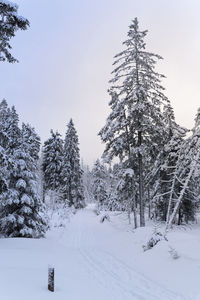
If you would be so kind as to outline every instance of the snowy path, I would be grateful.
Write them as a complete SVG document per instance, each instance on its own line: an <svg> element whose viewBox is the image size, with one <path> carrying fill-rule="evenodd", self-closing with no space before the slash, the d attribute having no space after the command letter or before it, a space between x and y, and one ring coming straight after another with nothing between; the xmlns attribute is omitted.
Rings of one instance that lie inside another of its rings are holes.
<svg viewBox="0 0 200 300"><path fill-rule="evenodd" d="M86 209L77 213L72 219L66 229L57 230L49 234L47 239L39 240L17 239L9 239L1 240L0 253L0 299L5 300L36 300L56 299L63 300L141 300L185 300L190 298L185 298L181 295L168 289L163 285L158 283L141 273L137 268L137 264L134 260L134 255L129 255L132 245L130 240L132 233L120 232L108 223L101 224L91 209ZM55 266L55 279L56 289L55 293L51 293L46 290L47 270L48 263Z"/></svg>

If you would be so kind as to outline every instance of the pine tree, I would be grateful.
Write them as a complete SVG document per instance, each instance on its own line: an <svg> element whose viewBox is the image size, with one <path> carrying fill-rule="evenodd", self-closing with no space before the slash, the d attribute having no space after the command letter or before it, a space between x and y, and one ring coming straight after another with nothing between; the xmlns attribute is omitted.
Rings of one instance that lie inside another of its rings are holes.
<svg viewBox="0 0 200 300"><path fill-rule="evenodd" d="M109 161L117 156L122 161L129 161L129 168L133 170L138 183L138 193L140 208L140 227L145 225L144 209L145 205L144 188L144 182L145 170L144 165L149 163L146 161L152 152L154 152L154 158L164 143L165 134L163 116L162 112L163 106L170 102L163 93L164 88L161 85L161 78L165 76L158 74L155 70L155 65L157 60L162 58L158 55L145 51L145 44L144 39L148 31L140 31L138 25L138 21L136 17L132 22L128 34L128 39L123 43L126 49L115 56L114 65L117 65L112 73L114 74L113 79L109 81L111 85L109 92L111 99L110 104L111 112L107 119L107 123L99 133L103 142L107 144L104 153L104 157Z"/></svg>
<svg viewBox="0 0 200 300"><path fill-rule="evenodd" d="M85 206L83 186L82 183L82 171L80 165L80 160L78 136L75 128L72 119L71 119L68 125L64 143L64 160L63 171L62 175L64 184L63 185L63 190L65 198L68 202L69 206L73 206L76 208L82 208Z"/></svg>
<svg viewBox="0 0 200 300"><path fill-rule="evenodd" d="M0 104L0 194L8 188L7 170L8 166L8 158L6 154L6 149L8 142L7 128L8 124L8 119L7 121L8 113L8 107L7 103L5 99L3 99Z"/></svg>
<svg viewBox="0 0 200 300"><path fill-rule="evenodd" d="M63 159L63 139L62 141L61 136L58 132L54 133L52 129L51 132L51 137L46 141L45 142L43 148L43 163L42 163L44 178L44 187L45 191L50 190L57 192L62 188L62 178L61 173L62 175Z"/></svg>
<svg viewBox="0 0 200 300"><path fill-rule="evenodd" d="M43 236L46 228L45 220L42 215L42 205L38 196L36 180L36 161L38 156L32 150L37 142L34 138L35 132L33 131L32 138L30 132L30 126L22 125L22 131L18 126L18 116L14 108L8 110L8 116L9 126L6 133L8 137L8 141L6 149L6 153L8 160L8 165L6 170L7 180L7 187L0 195L1 202L0 225L1 231L5 236L12 237L38 237Z"/></svg>
<svg viewBox="0 0 200 300"><path fill-rule="evenodd" d="M93 182L93 193L95 201L97 204L98 210L103 210L106 208L107 208L108 201L107 184L107 177L106 170L103 164L100 163L100 160L97 160L94 165L93 170L92 168Z"/></svg>
<svg viewBox="0 0 200 300"><path fill-rule="evenodd" d="M6 100L4 98L0 104L0 151L1 159L0 164L1 168L0 177L1 187L1 191L4 191L8 189L9 183L10 172L12 172L14 165L14 161L12 155L13 155L13 151L18 145L19 147L20 130L18 126L18 116L14 107L10 109L7 104Z"/></svg>
<svg viewBox="0 0 200 300"><path fill-rule="evenodd" d="M26 30L29 25L29 21L26 19L18 15L18 5L6 0L1 0L0 3L0 13L1 17L0 34L0 61L4 61L6 60L10 63L18 62L17 61L12 55L10 52L11 47L10 42L11 38L15 36L15 32L20 29L21 30Z"/></svg>
<svg viewBox="0 0 200 300"><path fill-rule="evenodd" d="M81 167L83 171L82 179L83 179L84 197L86 202L88 203L92 203L94 202L93 187L93 179L92 170L91 172L89 166L82 163L81 166Z"/></svg>
<svg viewBox="0 0 200 300"><path fill-rule="evenodd" d="M26 144L29 151L31 157L37 162L39 159L40 143L41 145L40 138L33 127L29 124L26 124L22 123L23 140Z"/></svg>

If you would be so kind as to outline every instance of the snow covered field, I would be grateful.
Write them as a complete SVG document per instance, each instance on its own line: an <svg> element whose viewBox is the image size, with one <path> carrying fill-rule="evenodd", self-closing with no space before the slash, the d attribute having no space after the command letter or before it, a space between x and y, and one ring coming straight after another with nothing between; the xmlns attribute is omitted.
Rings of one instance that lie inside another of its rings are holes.
<svg viewBox="0 0 200 300"><path fill-rule="evenodd" d="M91 206L77 213L66 226L49 232L46 239L0 239L0 284L1 288L0 299L5 300L45 300L49 299L62 300L161 300L196 300L200 299L200 229L197 224L191 229L179 229L169 234L169 242L162 241L151 250L143 252L142 246L148 239L152 232L152 226L133 231L127 222L124 215L111 216L111 222L99 223L100 216L95 216ZM47 291L47 272L49 263L55 266L55 293ZM169 254L169 244L177 250L181 258L174 260Z"/></svg>

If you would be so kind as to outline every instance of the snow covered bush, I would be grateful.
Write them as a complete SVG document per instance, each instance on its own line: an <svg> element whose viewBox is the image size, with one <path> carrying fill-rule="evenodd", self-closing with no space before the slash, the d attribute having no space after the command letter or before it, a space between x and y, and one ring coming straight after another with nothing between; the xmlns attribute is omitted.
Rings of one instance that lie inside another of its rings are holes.
<svg viewBox="0 0 200 300"><path fill-rule="evenodd" d="M110 216L107 214L105 214L101 217L100 221L102 224L105 220L110 221Z"/></svg>
<svg viewBox="0 0 200 300"><path fill-rule="evenodd" d="M53 228L66 227L67 223L69 223L70 219L71 218L73 214L73 208L66 205L63 203L57 203L56 206L56 208L51 206L48 207L49 229Z"/></svg>
<svg viewBox="0 0 200 300"><path fill-rule="evenodd" d="M100 212L98 208L95 208L93 211L97 216L100 215Z"/></svg>
<svg viewBox="0 0 200 300"><path fill-rule="evenodd" d="M145 251L150 249L154 247L158 242L163 240L167 241L167 240L166 236L161 233L162 232L157 231L157 229L154 229L154 231L151 237L148 241L146 245L143 245L143 250Z"/></svg>
<svg viewBox="0 0 200 300"><path fill-rule="evenodd" d="M168 251L170 255L173 259L177 259L181 257L180 256L178 253L173 247L169 246L169 251Z"/></svg>

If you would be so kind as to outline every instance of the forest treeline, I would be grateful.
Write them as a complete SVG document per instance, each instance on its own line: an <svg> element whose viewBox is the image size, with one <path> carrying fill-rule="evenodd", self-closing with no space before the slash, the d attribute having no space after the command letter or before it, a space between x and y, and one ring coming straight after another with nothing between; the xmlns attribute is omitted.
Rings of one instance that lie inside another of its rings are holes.
<svg viewBox="0 0 200 300"><path fill-rule="evenodd" d="M87 202L95 202L99 211L106 210L123 212L127 213L130 223L134 219L134 228L145 226L146 218L165 222L167 231L174 223L179 224L187 223L195 220L195 216L199 209L200 195L200 108L197 112L194 122L194 126L190 131L177 124L170 101L166 96L162 84L163 75L156 72L156 64L162 57L146 50L145 38L148 31L140 31L137 17L131 23L126 39L123 44L123 50L114 57L113 70L108 92L110 97L109 105L110 111L105 124L98 134L105 147L102 157L96 161L91 170L80 163L79 143L77 134L72 118L68 123L64 141L58 132L50 131L50 136L44 143L41 151L41 144L39 136L31 125L22 123L19 127L19 117L14 106L10 108L4 98L0 104L0 232L3 236L14 237L43 237L48 227L48 219L46 215L47 206L56 209L60 205L77 209L84 208ZM18 29L26 30L29 25L28 20L17 15L18 6L8 1L2 0L0 4L0 9L2 18L0 32L0 60L12 63L17 61L10 53L10 40Z"/></svg>
<svg viewBox="0 0 200 300"><path fill-rule="evenodd" d="M113 203L122 209L134 214L134 226L145 226L145 220L148 210L148 217L152 219L166 222L166 229L170 228L174 222L180 224L193 221L199 206L200 186L200 158L200 108L197 112L192 131L182 127L175 121L174 112L170 102L164 93L164 88L161 81L164 76L156 71L156 62L162 58L158 55L146 51L145 39L147 31L140 31L137 17L130 24L127 38L123 44L124 50L115 56L113 76L110 82L109 92L111 99L109 103L111 111L104 126L99 133L101 139L105 144L105 150L103 154L104 162L110 163L115 157L120 161L112 168L111 175L114 187L111 197L104 197L104 200L99 196L104 206ZM95 168L102 170L101 183L102 190L106 186L102 183L105 179L106 169L97 162ZM105 195L111 193L104 191ZM139 211L139 223L137 220Z"/></svg>

